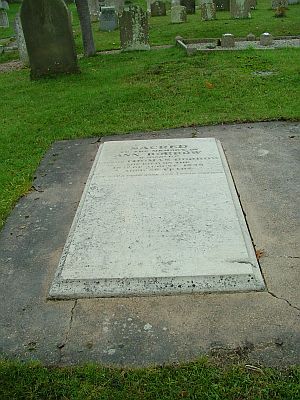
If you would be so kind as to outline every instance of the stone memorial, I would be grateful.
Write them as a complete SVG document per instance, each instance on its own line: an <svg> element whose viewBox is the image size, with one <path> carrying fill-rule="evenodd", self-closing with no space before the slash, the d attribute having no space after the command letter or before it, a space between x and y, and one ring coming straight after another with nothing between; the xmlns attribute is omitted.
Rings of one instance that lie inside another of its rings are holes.
<svg viewBox="0 0 300 400"><path fill-rule="evenodd" d="M256 40L256 36L254 35L255 34L249 33L246 38L248 42L249 41L255 41Z"/></svg>
<svg viewBox="0 0 300 400"><path fill-rule="evenodd" d="M171 11L171 23L175 24L178 23L185 23L187 20L186 8L184 6L176 5L177 6L172 6Z"/></svg>
<svg viewBox="0 0 300 400"><path fill-rule="evenodd" d="M221 40L221 47L226 48L230 48L235 47L235 39L233 34L232 34L226 33L228 34L223 34Z"/></svg>
<svg viewBox="0 0 300 400"><path fill-rule="evenodd" d="M166 16L166 7L164 2L159 0L154 1L156 2L151 3L150 8L151 6L151 15L152 17L161 16Z"/></svg>
<svg viewBox="0 0 300 400"><path fill-rule="evenodd" d="M214 1L217 11L230 11L230 0L214 0Z"/></svg>
<svg viewBox="0 0 300 400"><path fill-rule="evenodd" d="M216 9L215 5L212 0L204 0L204 1L200 3L200 7L201 19L205 21L214 20L216 19Z"/></svg>
<svg viewBox="0 0 300 400"><path fill-rule="evenodd" d="M282 8L286 8L287 10L288 6L288 0L272 0L272 6L271 4L272 9Z"/></svg>
<svg viewBox="0 0 300 400"><path fill-rule="evenodd" d="M25 66L29 66L29 59L25 40L22 26L21 21L20 15L21 14L17 13L14 22L14 29L16 37L19 55L20 59Z"/></svg>
<svg viewBox="0 0 300 400"><path fill-rule="evenodd" d="M273 44L273 36L269 33L263 33L260 37L260 45L265 46L269 46Z"/></svg>
<svg viewBox="0 0 300 400"><path fill-rule="evenodd" d="M150 50L149 39L148 15L147 10L145 13L139 6L133 5L125 6L119 17L120 37L121 47L123 51L146 50Z"/></svg>
<svg viewBox="0 0 300 400"><path fill-rule="evenodd" d="M0 9L0 27L4 28L8 28L9 26L9 21L8 16L6 10L2 9Z"/></svg>
<svg viewBox="0 0 300 400"><path fill-rule="evenodd" d="M189 14L195 14L195 0L180 0L180 5L185 6L186 8L186 13Z"/></svg>
<svg viewBox="0 0 300 400"><path fill-rule="evenodd" d="M125 3L125 0L106 0L105 2L105 6L107 6L114 7L115 9L117 14L121 12L124 7Z"/></svg>
<svg viewBox="0 0 300 400"><path fill-rule="evenodd" d="M100 30L103 31L112 31L118 28L118 18L114 7L102 7L101 9L101 13L99 18L100 26Z"/></svg>
<svg viewBox="0 0 300 400"><path fill-rule="evenodd" d="M3 0L1 1L0 2L0 9L3 9L7 11L9 10L9 5L7 1Z"/></svg>
<svg viewBox="0 0 300 400"><path fill-rule="evenodd" d="M69 16L68 9L63 0L51 0L51 3L47 0L24 0L22 4L20 15L30 63L31 71L31 78L36 79L44 76L53 75L60 73L75 73L79 72L74 40Z"/></svg>
<svg viewBox="0 0 300 400"><path fill-rule="evenodd" d="M97 0L88 0L88 5L90 14L91 22L97 22L99 19L100 10L99 1Z"/></svg>
<svg viewBox="0 0 300 400"><path fill-rule="evenodd" d="M49 298L101 297L208 292L263 290L265 286L227 162L220 143L212 138L193 138L186 139L131 140L106 142L101 144L87 182L75 217L49 294Z"/></svg>
<svg viewBox="0 0 300 400"><path fill-rule="evenodd" d="M230 11L232 18L239 19L244 19L251 18L251 14L250 10L251 10L250 4L250 0L230 0Z"/></svg>

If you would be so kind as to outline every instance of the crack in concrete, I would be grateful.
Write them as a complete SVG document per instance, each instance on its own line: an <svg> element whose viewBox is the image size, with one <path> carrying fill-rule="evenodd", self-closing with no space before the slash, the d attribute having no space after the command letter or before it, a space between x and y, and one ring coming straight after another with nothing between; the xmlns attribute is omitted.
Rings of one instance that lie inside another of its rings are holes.
<svg viewBox="0 0 300 400"><path fill-rule="evenodd" d="M63 342L57 346L59 350L59 363L61 362L62 356L62 352L63 348L67 345L69 338L72 326L72 324L74 317L74 312L76 307L78 303L78 299L77 298L74 302L74 304L71 309L70 317L67 331Z"/></svg>
<svg viewBox="0 0 300 400"><path fill-rule="evenodd" d="M282 297L280 297L274 294L273 292L269 291L267 292L273 297L279 300L283 300L284 301L291 307L299 311L300 311L300 308L290 303L291 302L286 299Z"/></svg>

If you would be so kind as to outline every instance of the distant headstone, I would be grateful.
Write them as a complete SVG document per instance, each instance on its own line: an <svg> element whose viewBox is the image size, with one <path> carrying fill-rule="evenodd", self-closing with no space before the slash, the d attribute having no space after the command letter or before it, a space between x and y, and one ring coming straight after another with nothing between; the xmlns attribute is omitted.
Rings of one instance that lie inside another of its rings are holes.
<svg viewBox="0 0 300 400"><path fill-rule="evenodd" d="M148 13L143 11L139 6L133 5L125 6L119 17L120 35L121 47L123 51L142 50L150 50L149 39Z"/></svg>
<svg viewBox="0 0 300 400"><path fill-rule="evenodd" d="M25 40L23 30L19 13L17 13L14 22L14 28L16 36L17 43L19 54L20 59L23 63L24 65L28 66L29 64L29 59Z"/></svg>
<svg viewBox="0 0 300 400"><path fill-rule="evenodd" d="M205 21L213 20L216 19L216 9L215 5L212 0L206 0L200 3L200 5L201 19Z"/></svg>
<svg viewBox="0 0 300 400"><path fill-rule="evenodd" d="M214 2L216 6L217 11L229 11L230 9L230 0L215 0Z"/></svg>
<svg viewBox="0 0 300 400"><path fill-rule="evenodd" d="M24 0L22 4L20 16L28 52L31 69L31 78L36 79L44 76L53 75L60 73L74 73L79 72L75 47L70 20L67 7L62 0Z"/></svg>
<svg viewBox="0 0 300 400"><path fill-rule="evenodd" d="M273 36L269 33L263 33L260 37L260 45L265 46L267 46L272 45L273 41Z"/></svg>
<svg viewBox="0 0 300 400"><path fill-rule="evenodd" d="M234 35L227 33L222 35L221 43L221 47L226 48L230 48L235 47L235 42Z"/></svg>
<svg viewBox="0 0 300 400"><path fill-rule="evenodd" d="M159 16L166 16L166 7L164 2L159 0L157 0L151 4L151 15L152 17Z"/></svg>
<svg viewBox="0 0 300 400"><path fill-rule="evenodd" d="M0 27L4 28L8 28L9 26L9 21L6 10L2 9L0 9Z"/></svg>
<svg viewBox="0 0 300 400"><path fill-rule="evenodd" d="M100 26L100 30L103 31L112 31L118 28L118 20L115 9L114 7L102 7L101 9L101 13L99 18Z"/></svg>
<svg viewBox="0 0 300 400"><path fill-rule="evenodd" d="M246 38L248 42L249 41L255 41L256 40L256 36L254 35L255 34L249 33Z"/></svg>
<svg viewBox="0 0 300 400"><path fill-rule="evenodd" d="M187 21L187 18L186 9L184 6L176 5L171 8L171 23L183 23Z"/></svg>
<svg viewBox="0 0 300 400"><path fill-rule="evenodd" d="M180 5L185 6L186 8L186 13L189 14L195 14L195 0L180 0Z"/></svg>
<svg viewBox="0 0 300 400"><path fill-rule="evenodd" d="M288 0L272 0L272 9L283 8L288 8Z"/></svg>
<svg viewBox="0 0 300 400"><path fill-rule="evenodd" d="M99 17L100 11L99 1L97 0L88 0L88 4L89 8L91 21L94 22L98 21Z"/></svg>
<svg viewBox="0 0 300 400"><path fill-rule="evenodd" d="M250 7L250 0L230 0L230 10L232 18L239 19L244 19L251 18Z"/></svg>
<svg viewBox="0 0 300 400"><path fill-rule="evenodd" d="M5 10L8 11L9 9L9 5L7 1L3 0L1 1L0 2L0 8Z"/></svg>
<svg viewBox="0 0 300 400"><path fill-rule="evenodd" d="M125 3L125 0L105 0L105 6L115 7L115 10L117 14L121 12L124 7Z"/></svg>

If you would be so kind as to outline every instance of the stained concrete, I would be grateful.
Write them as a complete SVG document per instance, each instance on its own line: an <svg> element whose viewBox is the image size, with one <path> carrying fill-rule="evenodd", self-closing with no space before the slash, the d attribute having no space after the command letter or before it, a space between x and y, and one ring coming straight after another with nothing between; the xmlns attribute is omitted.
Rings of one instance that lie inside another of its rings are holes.
<svg viewBox="0 0 300 400"><path fill-rule="evenodd" d="M300 363L300 295L297 286L300 265L298 240L299 236L299 150L300 124L284 122L259 123L176 129L122 136L121 140L127 139L198 137L217 137L221 142L227 157L255 247L261 252L260 263L268 291L230 294L194 294L190 295L97 299L84 299L65 301L46 301L48 292L90 169L99 144L96 139L59 142L53 145L39 167L32 192L21 199L11 214L0 236L0 266L2 273L0 288L1 319L0 324L0 352L8 358L38 359L47 364L75 364L79 362L95 361L111 365L148 365L193 359L207 353L227 358L233 354L249 362L282 366ZM121 138L113 137L108 140L117 140Z"/></svg>

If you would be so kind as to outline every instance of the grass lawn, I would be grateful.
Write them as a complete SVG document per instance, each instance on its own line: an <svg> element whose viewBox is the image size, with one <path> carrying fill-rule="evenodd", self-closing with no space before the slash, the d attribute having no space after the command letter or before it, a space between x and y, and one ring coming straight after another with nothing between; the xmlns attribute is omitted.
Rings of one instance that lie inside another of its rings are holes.
<svg viewBox="0 0 300 400"><path fill-rule="evenodd" d="M69 368L45 368L38 364L24 364L13 362L0 362L0 400L28 399L33 400L55 400L83 400L87 399L134 400L165 400L188 399L211 400L300 400L300 368L293 368L283 371L264 369L255 372L241 366L219 367L203 360L180 366L172 366L135 370L111 369L93 365Z"/></svg>

